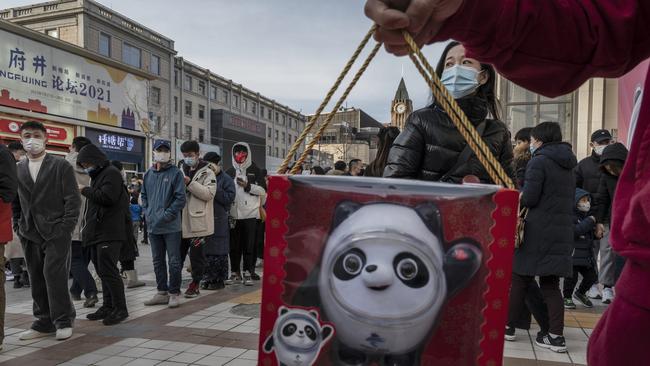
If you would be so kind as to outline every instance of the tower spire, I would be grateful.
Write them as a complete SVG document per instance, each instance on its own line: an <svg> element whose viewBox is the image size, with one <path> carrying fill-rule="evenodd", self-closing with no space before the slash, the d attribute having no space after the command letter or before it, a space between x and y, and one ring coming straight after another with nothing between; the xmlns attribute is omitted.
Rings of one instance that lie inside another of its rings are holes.
<svg viewBox="0 0 650 366"><path fill-rule="evenodd" d="M405 83L404 78L402 77L399 84L394 100L408 100L410 99L408 93Z"/></svg>

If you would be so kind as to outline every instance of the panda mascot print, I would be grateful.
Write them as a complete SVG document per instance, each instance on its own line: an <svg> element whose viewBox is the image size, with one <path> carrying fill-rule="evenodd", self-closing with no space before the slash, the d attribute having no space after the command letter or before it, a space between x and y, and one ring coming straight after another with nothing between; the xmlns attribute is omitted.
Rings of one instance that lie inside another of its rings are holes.
<svg viewBox="0 0 650 366"><path fill-rule="evenodd" d="M280 366L309 366L313 365L325 343L329 340L333 333L333 328L329 325L320 326L318 312L314 310L306 310L281 306L271 334L264 343L263 350L266 354L274 351L277 359Z"/></svg>
<svg viewBox="0 0 650 366"><path fill-rule="evenodd" d="M424 203L414 208L394 203L372 203L364 205L344 200L335 210L331 233L325 245L319 266L313 270L294 296L292 304L307 307L318 307L324 312L325 320L333 324L336 332L332 346L331 360L338 365L420 365L421 348L432 333L442 308L448 299L468 284L480 267L482 258L481 249L473 239L461 239L445 246L440 213L434 203Z"/></svg>

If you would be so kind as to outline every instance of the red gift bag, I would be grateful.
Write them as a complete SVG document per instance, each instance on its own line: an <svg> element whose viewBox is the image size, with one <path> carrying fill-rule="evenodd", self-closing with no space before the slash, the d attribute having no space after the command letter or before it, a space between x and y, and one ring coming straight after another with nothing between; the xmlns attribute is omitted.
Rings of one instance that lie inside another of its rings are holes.
<svg viewBox="0 0 650 366"><path fill-rule="evenodd" d="M488 185L453 185L403 180L324 176L272 176L269 183L267 206L266 239L259 353L259 365L390 365L494 366L501 365L517 214L518 192Z"/></svg>
<svg viewBox="0 0 650 366"><path fill-rule="evenodd" d="M11 204L0 201L0 244L9 242L13 239L12 222L12 213Z"/></svg>

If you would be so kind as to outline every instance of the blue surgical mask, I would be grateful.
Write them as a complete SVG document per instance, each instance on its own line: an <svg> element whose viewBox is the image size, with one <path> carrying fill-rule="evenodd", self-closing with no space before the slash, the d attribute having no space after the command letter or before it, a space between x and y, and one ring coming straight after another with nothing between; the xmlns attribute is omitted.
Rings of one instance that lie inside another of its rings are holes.
<svg viewBox="0 0 650 366"><path fill-rule="evenodd" d="M456 100L467 96L475 92L479 86L478 77L479 71L471 67L457 65L444 70L441 79L442 82L450 93Z"/></svg>
<svg viewBox="0 0 650 366"><path fill-rule="evenodd" d="M529 147L529 152L530 150L531 155L534 155L535 151L539 148L531 144Z"/></svg>
<svg viewBox="0 0 650 366"><path fill-rule="evenodd" d="M90 167L88 168L84 168L84 172L87 174L90 174L96 170L96 167Z"/></svg>
<svg viewBox="0 0 650 366"><path fill-rule="evenodd" d="M192 157L186 157L185 156L184 161L187 166L194 167L196 163L196 159Z"/></svg>

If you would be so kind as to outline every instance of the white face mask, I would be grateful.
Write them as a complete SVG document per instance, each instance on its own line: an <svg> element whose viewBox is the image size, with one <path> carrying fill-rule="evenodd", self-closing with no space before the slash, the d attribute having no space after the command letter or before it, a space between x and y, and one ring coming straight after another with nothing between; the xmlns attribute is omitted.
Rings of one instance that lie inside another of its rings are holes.
<svg viewBox="0 0 650 366"><path fill-rule="evenodd" d="M41 153L45 150L45 140L43 139L31 138L29 139L21 141L25 150L25 151L29 152L35 155L37 155Z"/></svg>
<svg viewBox="0 0 650 366"><path fill-rule="evenodd" d="M154 150L153 155L154 162L161 163L168 163L170 160L171 156L170 152L161 152L155 151Z"/></svg>
<svg viewBox="0 0 650 366"><path fill-rule="evenodd" d="M587 203L581 202L579 202L577 206L578 210L582 212L589 212L591 208L590 202L585 202Z"/></svg>
<svg viewBox="0 0 650 366"><path fill-rule="evenodd" d="M598 145L593 148L595 149L593 149L596 154L596 155L601 156L604 150L607 146L608 145Z"/></svg>

